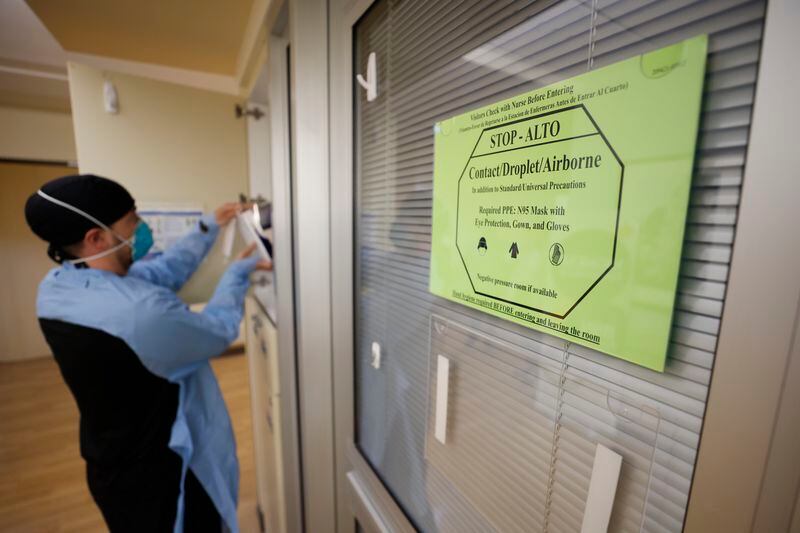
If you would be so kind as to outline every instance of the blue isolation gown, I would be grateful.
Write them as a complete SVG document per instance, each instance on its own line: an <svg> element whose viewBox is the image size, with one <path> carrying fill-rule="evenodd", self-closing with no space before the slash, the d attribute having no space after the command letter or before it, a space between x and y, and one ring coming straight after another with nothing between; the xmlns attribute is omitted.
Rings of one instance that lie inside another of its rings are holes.
<svg viewBox="0 0 800 533"><path fill-rule="evenodd" d="M203 218L207 233L197 228L157 258L135 262L126 276L95 269L79 269L67 263L50 271L39 286L36 312L40 318L58 320L103 331L125 341L149 371L179 385L179 403L168 446L182 458L181 492L178 500L174 532L183 532L184 496L183 483L189 466L210 497L228 529L234 533L238 531L236 511L238 495L239 473L235 441L230 418L215 376L208 359L221 353L238 337L245 295L249 285L249 275L259 258L254 257L232 263L221 278L213 296L201 313L192 312L176 294L194 272L213 245L219 230L211 214Z"/></svg>

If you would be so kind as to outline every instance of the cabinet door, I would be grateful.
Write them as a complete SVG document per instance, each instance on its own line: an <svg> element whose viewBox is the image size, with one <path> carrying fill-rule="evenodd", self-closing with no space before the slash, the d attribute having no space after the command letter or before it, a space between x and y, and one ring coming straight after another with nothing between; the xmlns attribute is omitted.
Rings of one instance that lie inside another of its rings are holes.
<svg viewBox="0 0 800 533"><path fill-rule="evenodd" d="M249 370L254 447L258 504L263 513L267 508L268 496L270 490L268 481L271 469L269 462L272 454L268 452L269 441L271 437L268 425L270 385L267 369L268 348L265 333L265 329L269 321L256 302L248 297L245 304L247 329L247 354Z"/></svg>
<svg viewBox="0 0 800 533"><path fill-rule="evenodd" d="M267 481L266 504L267 522L270 526L268 531L281 532L286 531L284 511L285 507L285 494L283 478L282 449L282 432L281 399L279 380L279 375L281 357L278 351L277 336L277 330L272 322L268 322L264 329L264 339L268 353L265 367L266 371L265 379L269 385L266 401L266 417L267 427L264 452L265 470Z"/></svg>

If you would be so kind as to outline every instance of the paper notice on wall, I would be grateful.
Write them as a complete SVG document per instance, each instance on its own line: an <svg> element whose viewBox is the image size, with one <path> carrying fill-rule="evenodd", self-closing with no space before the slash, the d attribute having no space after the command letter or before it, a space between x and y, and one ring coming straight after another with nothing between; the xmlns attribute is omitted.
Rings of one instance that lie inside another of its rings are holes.
<svg viewBox="0 0 800 533"><path fill-rule="evenodd" d="M156 256L162 253L172 245L196 227L203 214L203 209L199 206L170 206L166 205L161 207L145 206L137 211L140 217L149 225L153 232L154 242L149 255Z"/></svg>

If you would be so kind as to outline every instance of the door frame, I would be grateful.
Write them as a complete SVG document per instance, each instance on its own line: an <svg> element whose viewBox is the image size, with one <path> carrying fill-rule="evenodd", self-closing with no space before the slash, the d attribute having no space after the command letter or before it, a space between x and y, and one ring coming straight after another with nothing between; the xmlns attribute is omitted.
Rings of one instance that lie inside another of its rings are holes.
<svg viewBox="0 0 800 533"><path fill-rule="evenodd" d="M797 440L800 435L800 405L797 401L800 384L800 310L800 248L796 229L800 224L800 212L796 206L800 190L796 177L800 163L793 128L800 120L800 109L793 96L800 81L800 68L795 57L798 41L796 28L800 20L800 4L791 0L770 0L767 7L759 68L728 287L685 526L687 532L785 531L800 512L800 457L797 453Z"/></svg>
<svg viewBox="0 0 800 533"><path fill-rule="evenodd" d="M330 268L332 247L330 229L330 192L329 155L331 146L329 132L329 73L328 40L330 6L327 0L289 0L288 5L288 32L290 44L290 91L291 162L294 209L293 216L294 244L296 351L300 445L304 531L331 531L336 521L337 498L335 477L334 432L335 428L333 366L331 346L332 316L339 312L332 309Z"/></svg>
<svg viewBox="0 0 800 533"><path fill-rule="evenodd" d="M353 63L353 27L376 0L330 0L330 125L330 139L336 141L330 152L330 237L332 243L342 243L341 252L331 255L331 301L336 303L336 311L331 315L335 421L335 443L337 510L337 532L342 533L353 533L356 517L365 531L414 531L413 527L396 505L391 495L372 470L355 445L354 358L354 239L353 94L355 74ZM387 522L387 513L393 518Z"/></svg>
<svg viewBox="0 0 800 533"><path fill-rule="evenodd" d="M289 104L286 49L290 41L284 37L270 36L268 67L269 71L269 100L268 112L270 127L270 150L273 208L273 247L276 260L274 265L276 292L279 365L281 392L280 412L282 424L281 439L282 459L281 463L285 502L285 521L288 532L302 531L302 487L300 457L300 443L298 421L298 396L296 364L295 327L295 284L292 188L290 171ZM286 262L280 258L290 258Z"/></svg>

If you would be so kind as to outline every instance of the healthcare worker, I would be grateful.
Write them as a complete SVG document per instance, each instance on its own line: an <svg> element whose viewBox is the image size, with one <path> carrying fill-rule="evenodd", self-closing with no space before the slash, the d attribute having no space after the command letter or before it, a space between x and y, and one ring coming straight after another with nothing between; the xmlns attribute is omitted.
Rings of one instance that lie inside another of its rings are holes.
<svg viewBox="0 0 800 533"><path fill-rule="evenodd" d="M92 175L76 175L55 179L30 196L25 207L27 223L38 236L49 243L48 255L62 265L50 271L40 284L36 308L41 328L80 410L80 452L86 462L88 487L112 532L194 531L239 531L236 516L239 474L232 425L209 359L220 354L237 338L250 274L255 269L270 269L270 265L246 254L227 268L203 312L195 313L176 295L212 247L221 226L231 221L240 210L240 204L226 204L211 215L206 215L189 234L157 258L142 260L153 243L152 231L137 215L133 197L115 181Z"/></svg>

